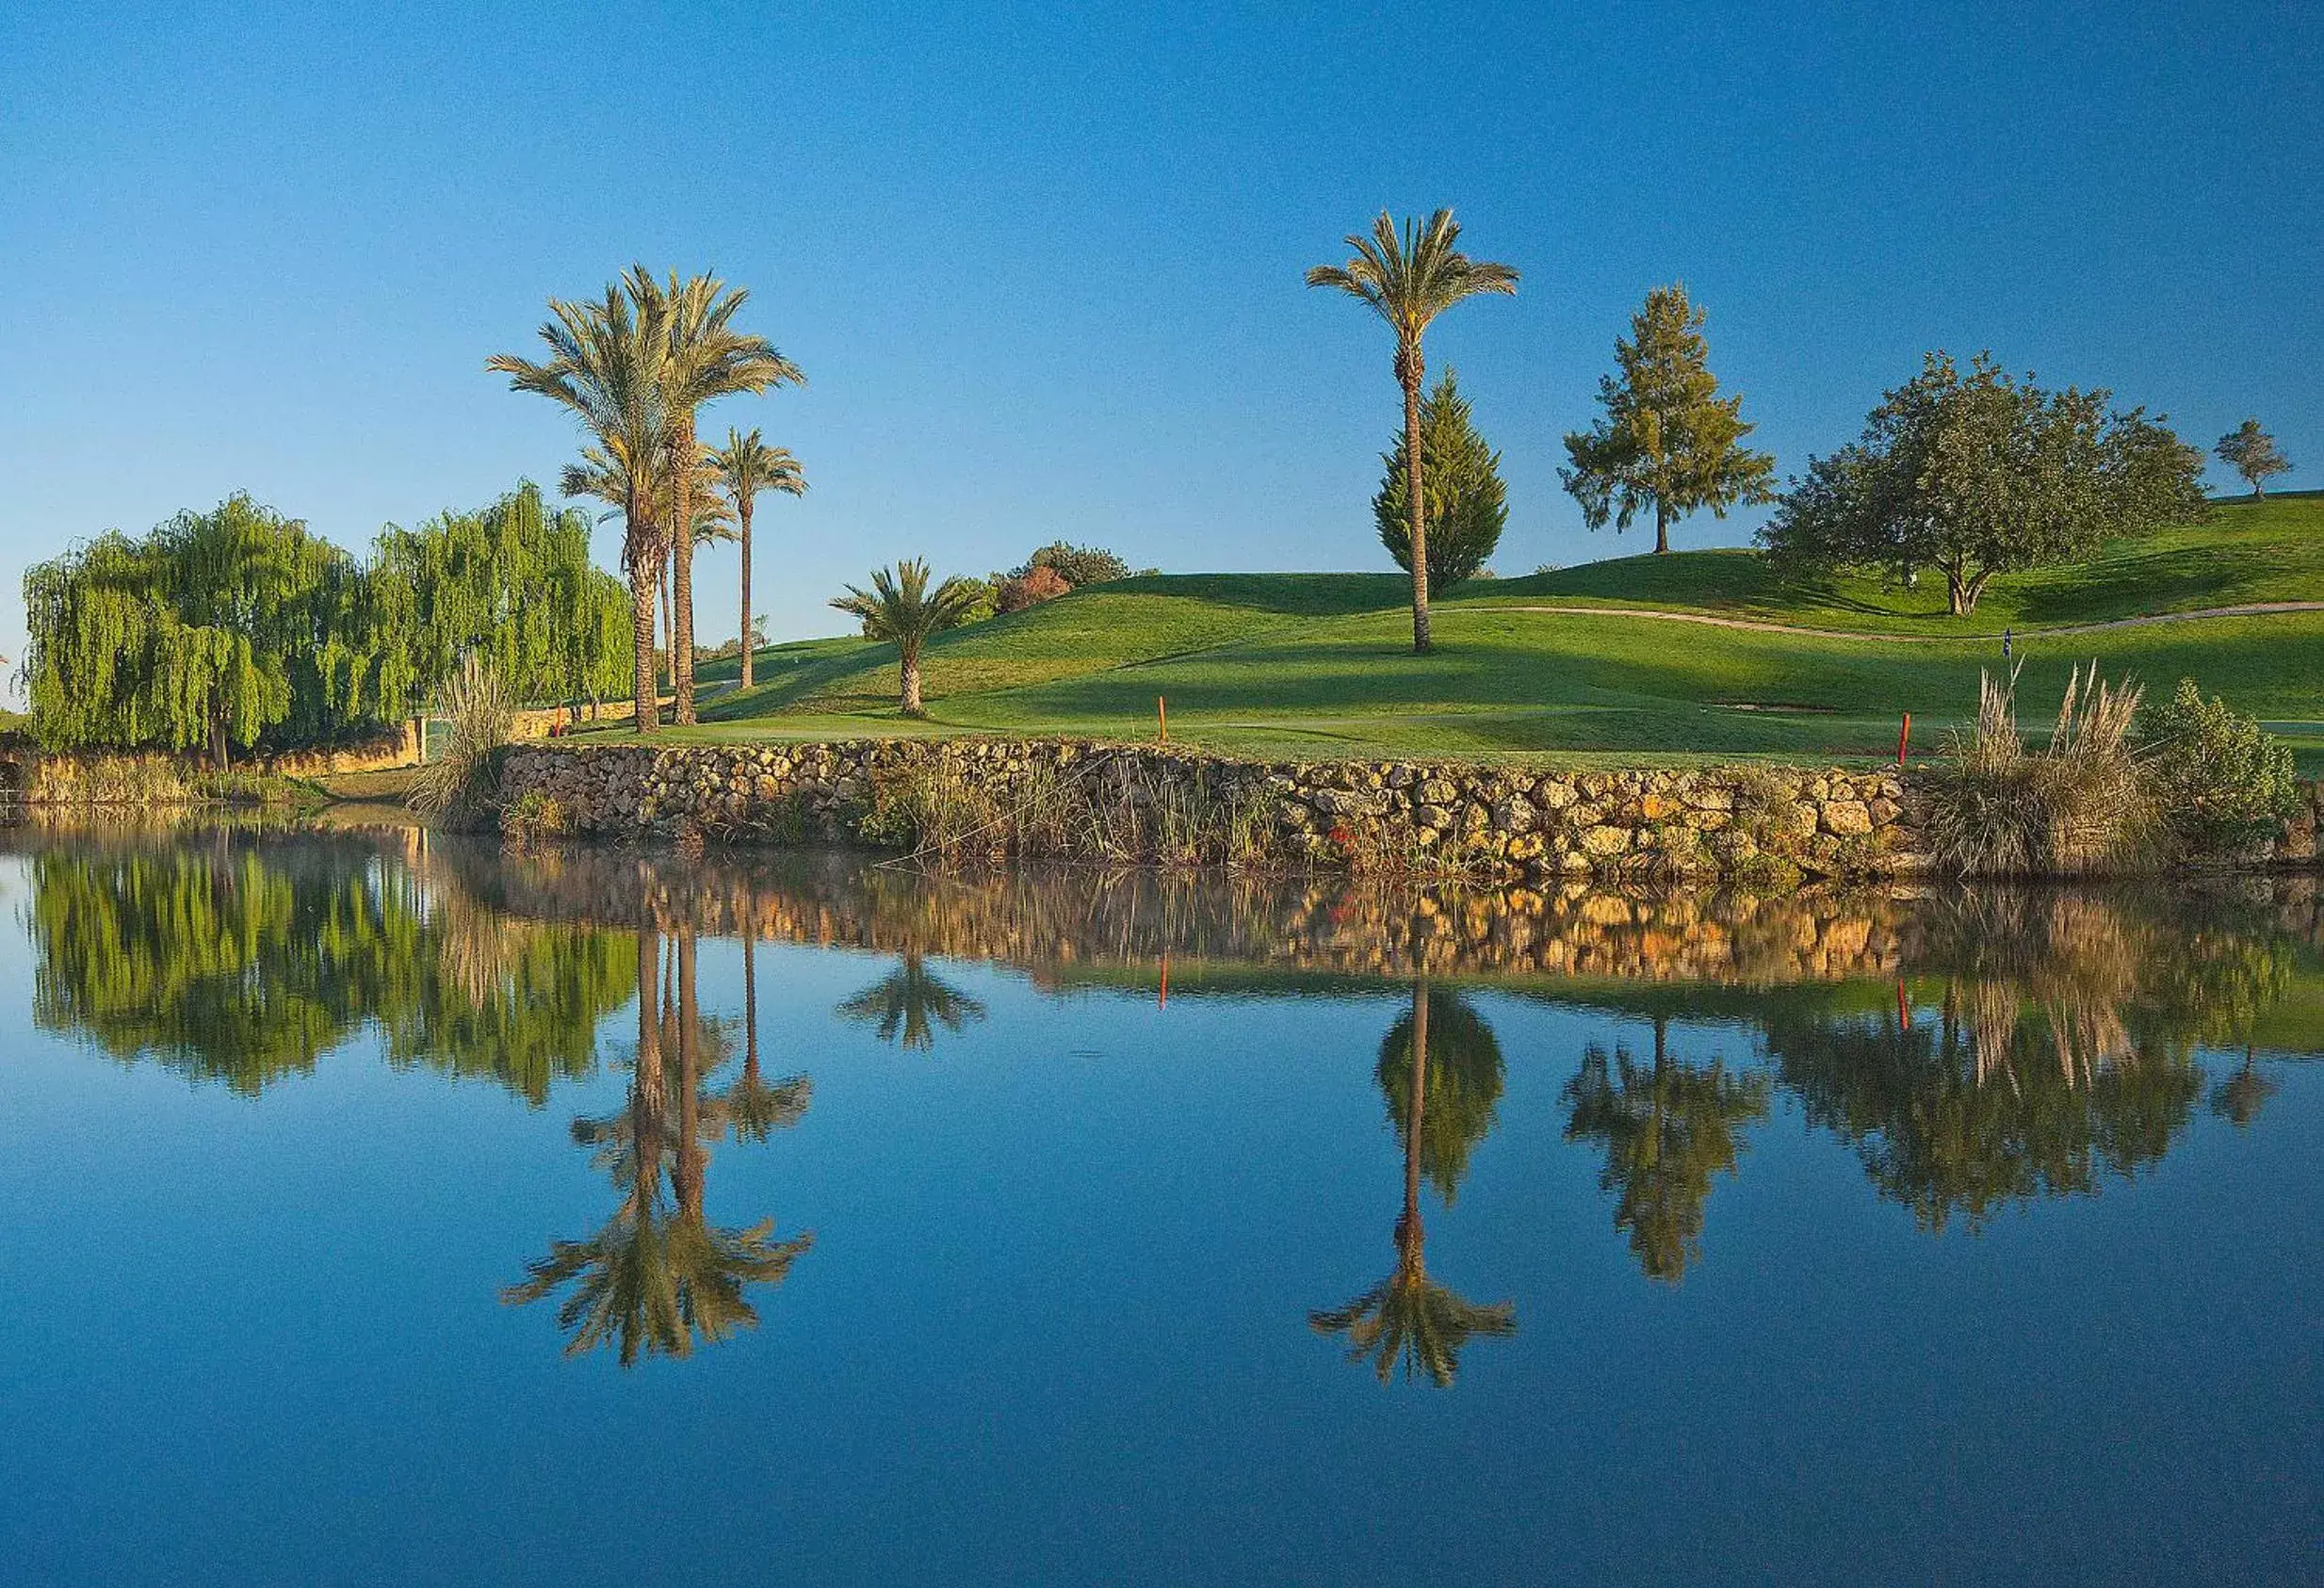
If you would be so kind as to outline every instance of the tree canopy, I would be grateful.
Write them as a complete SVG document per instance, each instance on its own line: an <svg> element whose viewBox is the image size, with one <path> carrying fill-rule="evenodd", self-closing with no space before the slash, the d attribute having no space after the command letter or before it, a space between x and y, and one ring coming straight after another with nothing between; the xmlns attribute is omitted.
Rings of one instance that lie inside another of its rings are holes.
<svg viewBox="0 0 2324 1588"><path fill-rule="evenodd" d="M2158 417L2109 410L2107 390L2049 390L2006 374L1989 354L1979 354L1965 371L1942 350L1926 355L1922 372L1874 410L1860 439L1828 458L1812 459L1806 478L1793 483L1760 540L1776 559L1811 571L1852 566L1909 579L1925 568L1943 573L1952 612L1970 613L1993 575L2085 559L2109 538L2201 519L2209 510L2199 485L2201 458Z"/></svg>
<svg viewBox="0 0 2324 1588"><path fill-rule="evenodd" d="M2221 437L2215 449L2216 455L2237 472L2251 488L2254 499L2263 498L2267 478L2289 471L2293 465L2278 446L2273 436L2262 429L2257 418L2248 418L2235 430Z"/></svg>
<svg viewBox="0 0 2324 1588"><path fill-rule="evenodd" d="M1428 585L1431 594L1439 593L1478 574L1495 551L1507 522L1505 488L1499 473L1500 456L1474 429L1471 403L1458 392L1455 373L1449 365L1419 408ZM1373 504L1380 540L1401 569L1411 572L1408 439L1400 432L1392 451L1381 455L1386 473Z"/></svg>
<svg viewBox="0 0 2324 1588"><path fill-rule="evenodd" d="M1633 322L1631 337L1616 341L1618 374L1601 378L1600 400L1605 414L1590 431L1570 433L1564 439L1570 462L1559 476L1594 531L1611 521L1618 533L1645 508L1654 514L1657 554L1669 551L1668 527L1673 521L1706 507L1722 519L1732 505L1772 501L1773 457L1741 445L1754 427L1740 419L1740 397L1719 397L1717 381L1708 367L1704 312L1691 303L1682 284L1652 289Z"/></svg>

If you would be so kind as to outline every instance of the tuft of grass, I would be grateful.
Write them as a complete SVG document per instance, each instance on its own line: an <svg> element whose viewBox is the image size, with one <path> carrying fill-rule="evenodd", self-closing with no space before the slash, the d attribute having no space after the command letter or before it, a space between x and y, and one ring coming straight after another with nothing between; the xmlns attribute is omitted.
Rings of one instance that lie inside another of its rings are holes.
<svg viewBox="0 0 2324 1588"><path fill-rule="evenodd" d="M438 826L455 829L489 827L496 822L499 764L514 721L514 704L499 677L472 652L443 691L443 710L449 726L441 753L414 775L409 804Z"/></svg>
<svg viewBox="0 0 2324 1588"><path fill-rule="evenodd" d="M2071 676L2045 750L2029 751L2017 723L2015 670L2003 681L1981 673L1978 715L1973 727L1953 737L1945 768L1935 788L1930 819L1931 845L1941 864L1968 875L2035 876L2137 868L2152 862L2159 815L2151 780L2142 765L2133 732L2143 691L2132 682L2109 684L2094 662Z"/></svg>

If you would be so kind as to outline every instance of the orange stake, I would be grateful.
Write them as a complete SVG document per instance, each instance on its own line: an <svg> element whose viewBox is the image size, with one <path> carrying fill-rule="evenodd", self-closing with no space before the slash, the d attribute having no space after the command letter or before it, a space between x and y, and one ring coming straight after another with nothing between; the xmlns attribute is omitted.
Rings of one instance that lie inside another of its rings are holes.
<svg viewBox="0 0 2324 1588"><path fill-rule="evenodd" d="M1167 744L1166 699L1159 694L1157 698L1158 721L1160 728L1160 743Z"/></svg>
<svg viewBox="0 0 2324 1588"><path fill-rule="evenodd" d="M1160 987L1158 1000L1158 1008L1166 1010L1168 992L1168 976L1169 963L1167 953L1161 957L1160 971Z"/></svg>
<svg viewBox="0 0 2324 1588"><path fill-rule="evenodd" d="M1896 762L1899 767L1905 766L1908 752L1911 719L1909 711L1903 714L1896 755Z"/></svg>

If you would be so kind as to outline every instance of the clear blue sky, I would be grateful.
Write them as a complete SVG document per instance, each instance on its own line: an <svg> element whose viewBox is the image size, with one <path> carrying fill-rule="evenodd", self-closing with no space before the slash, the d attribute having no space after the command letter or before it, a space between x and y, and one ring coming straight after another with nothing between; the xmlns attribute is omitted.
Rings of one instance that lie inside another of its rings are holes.
<svg viewBox="0 0 2324 1588"><path fill-rule="evenodd" d="M754 293L747 318L807 370L810 387L712 409L705 432L755 424L802 456L814 492L763 508L762 602L777 637L839 630L823 599L875 562L924 552L944 571L986 572L1062 536L1170 570L1387 567L1367 507L1397 415L1385 335L1353 304L1299 284L1375 211L1455 206L1472 251L1522 268L1520 296L1461 305L1431 333L1431 364L1455 363L1510 482L1504 574L1646 548L1586 531L1554 479L1561 433L1587 423L1613 340L1648 287L1682 277L1710 312L1713 360L1787 474L1854 434L1867 407L1940 345L2166 410L2201 444L2257 413L2300 466L2285 486L2324 484L2324 11L2311 6L2088 6L874 8L283 7L11 5L0 16L0 652L18 654L21 568L81 537L248 491L347 544L557 472L577 446L568 421L482 371L490 352L530 348L547 295L587 295L627 262L718 271ZM731 636L729 552L702 575L705 635ZM1685 524L1682 546L1744 540L1749 520Z"/></svg>

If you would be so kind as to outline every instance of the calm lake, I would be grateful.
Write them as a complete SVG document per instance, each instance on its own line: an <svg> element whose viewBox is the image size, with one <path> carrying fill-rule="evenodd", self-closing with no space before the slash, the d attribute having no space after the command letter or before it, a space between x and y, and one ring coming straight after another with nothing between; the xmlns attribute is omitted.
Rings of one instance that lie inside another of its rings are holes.
<svg viewBox="0 0 2324 1588"><path fill-rule="evenodd" d="M2312 880L2224 883L2207 891L1458 895L1081 874L943 882L853 857L501 851L390 829L323 834L12 829L0 836L0 1579L15 1583L2315 1583L2324 1564L2324 899Z"/></svg>

